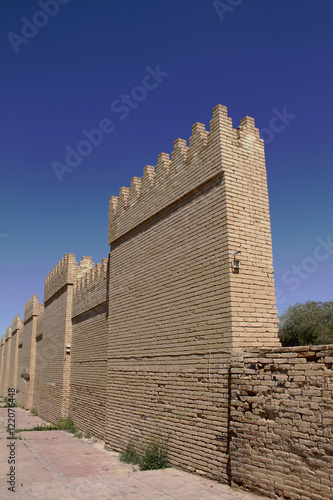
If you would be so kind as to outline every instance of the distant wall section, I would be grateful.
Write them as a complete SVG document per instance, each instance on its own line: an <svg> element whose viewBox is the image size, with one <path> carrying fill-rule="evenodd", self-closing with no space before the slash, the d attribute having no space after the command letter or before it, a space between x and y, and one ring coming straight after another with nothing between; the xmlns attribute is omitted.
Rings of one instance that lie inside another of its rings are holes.
<svg viewBox="0 0 333 500"><path fill-rule="evenodd" d="M103 259L102 263L97 265L86 273L84 277L79 278L74 288L72 323L71 364L70 389L69 416L73 420L76 427L86 432L90 432L101 439L105 438L107 359L107 346L108 310L107 291L108 259Z"/></svg>

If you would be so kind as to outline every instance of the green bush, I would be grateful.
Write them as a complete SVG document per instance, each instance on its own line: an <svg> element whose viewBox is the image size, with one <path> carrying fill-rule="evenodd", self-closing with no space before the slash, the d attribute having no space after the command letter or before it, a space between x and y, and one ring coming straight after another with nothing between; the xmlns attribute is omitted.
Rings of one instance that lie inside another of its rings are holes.
<svg viewBox="0 0 333 500"><path fill-rule="evenodd" d="M140 461L140 457L135 448L135 447L132 442L129 442L125 450L123 450L120 454L120 461L127 463L138 464Z"/></svg>
<svg viewBox="0 0 333 500"><path fill-rule="evenodd" d="M125 450L120 453L120 459L122 462L134 464L135 465L139 465L140 470L148 470L163 469L169 467L169 464L166 455L165 447L161 444L160 440L153 440L145 448L142 456L138 453L134 445L130 440Z"/></svg>
<svg viewBox="0 0 333 500"><path fill-rule="evenodd" d="M169 465L166 455L164 447L159 441L160 440L155 440L148 444L145 450L143 457L141 457L139 464L141 470L147 470L164 469L170 466Z"/></svg>
<svg viewBox="0 0 333 500"><path fill-rule="evenodd" d="M58 430L57 427L57 426L51 424L49 425L38 425L30 429L16 429L15 432L18 433L22 432L23 431L45 431Z"/></svg>
<svg viewBox="0 0 333 500"><path fill-rule="evenodd" d="M5 403L4 409L5 408L7 408L18 407L16 403L17 402L11 403L10 403L7 397L3 397L3 399Z"/></svg>
<svg viewBox="0 0 333 500"><path fill-rule="evenodd" d="M299 303L288 307L286 311L279 316L279 335L281 342L284 347L329 344L333 344L333 301L327 302L319 302L309 301L305 303Z"/></svg>
<svg viewBox="0 0 333 500"><path fill-rule="evenodd" d="M53 424L48 425L42 424L30 429L19 429L15 431L17 432L28 431L42 431L61 430L69 432L75 435L76 437L81 438L83 437L83 432L79 431L74 425L73 421L71 419L67 418L63 418L58 421L57 425L51 425Z"/></svg>
<svg viewBox="0 0 333 500"><path fill-rule="evenodd" d="M70 418L63 418L58 421L57 428L58 430L62 430L67 431L73 434L75 434L78 432L73 422Z"/></svg>

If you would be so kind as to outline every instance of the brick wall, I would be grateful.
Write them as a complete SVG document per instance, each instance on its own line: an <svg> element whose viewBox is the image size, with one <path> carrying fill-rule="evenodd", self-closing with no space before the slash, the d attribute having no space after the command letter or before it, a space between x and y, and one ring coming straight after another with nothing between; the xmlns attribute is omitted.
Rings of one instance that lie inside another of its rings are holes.
<svg viewBox="0 0 333 500"><path fill-rule="evenodd" d="M6 336L2 335L1 340L1 349L0 368L0 395L4 395L3 391L5 372L6 361L5 352L5 337Z"/></svg>
<svg viewBox="0 0 333 500"><path fill-rule="evenodd" d="M223 232L223 208L215 206L216 220L210 217L210 204L218 205L222 192L222 178L216 178L199 193L194 193L174 206L142 230L112 247L110 267L110 320L108 366L108 385L107 444L114 449L123 449L131 438L145 440L160 434L169 438L169 457L173 464L204 472L215 477L223 477L222 464L226 459L225 454L227 409L226 405L227 391L219 366L228 358L227 349L223 349L228 332L221 307L226 294L221 281L222 251L216 232ZM195 243L203 236L201 246ZM208 448L211 462L207 463ZM189 223L196 216L196 224Z"/></svg>
<svg viewBox="0 0 333 500"><path fill-rule="evenodd" d="M18 401L24 406L37 409L41 417L55 423L62 417L71 417L78 428L104 439L108 447L120 451L132 440L140 447L156 436L167 441L169 460L173 465L232 484L239 484L270 496L301 500L333 499L332 490L332 372L333 346L281 349L277 334L270 223L264 149L253 119L246 116L235 130L224 106L216 106L208 132L201 123L194 124L188 146L184 139L176 139L172 154L160 153L156 167L145 166L143 178L133 177L130 188L121 187L119 197L110 197L108 242L111 246L110 258L95 266L90 257L83 257L78 265L73 254L67 254L45 279L44 309L35 295L26 305L23 332L17 320L1 340L0 388L3 395L18 373ZM239 251L240 269L232 269L232 251Z"/></svg>
<svg viewBox="0 0 333 500"><path fill-rule="evenodd" d="M37 318L43 312L43 307L38 300L37 295L35 295L26 303L24 311L24 327L20 336L20 340L18 346L18 361L17 384L17 391L16 400L18 405L28 409L32 409L35 377L36 338Z"/></svg>
<svg viewBox="0 0 333 500"><path fill-rule="evenodd" d="M70 390L69 417L73 420L76 427L84 431L89 432L103 440L105 436L106 377L107 369L107 318L108 314L107 291L107 259L103 259L103 262L87 272L85 276L78 280L74 288L72 330Z"/></svg>
<svg viewBox="0 0 333 500"><path fill-rule="evenodd" d="M20 340L22 333L23 324L21 319L18 314L12 322L12 333L11 350L9 362L8 385L8 387L13 388L17 391L17 381L18 359L18 348Z"/></svg>
<svg viewBox="0 0 333 500"><path fill-rule="evenodd" d="M155 170L147 165L142 179L133 177L130 188L121 188L119 198L110 198L109 239L110 244L108 385L106 438L108 446L122 450L131 438L142 442L159 433L169 440L169 458L173 464L224 480L228 480L228 381L225 375L231 352L246 345L271 346L278 345L266 177L262 142L252 119L244 119L239 130L234 130L225 107L217 106L214 110L209 133L202 124L194 125L189 149L183 139L176 140L171 158L162 152ZM237 275L231 272L231 250L242 250L241 269Z"/></svg>
<svg viewBox="0 0 333 500"><path fill-rule="evenodd" d="M260 352L249 352L233 359L231 366L231 397L230 446L231 478L234 483L245 486L272 498L280 497L295 500L320 500L333 498L333 345L271 349Z"/></svg>
<svg viewBox="0 0 333 500"><path fill-rule="evenodd" d="M74 254L67 254L63 258L45 279L44 300L44 312L43 319L40 325L42 331L38 331L37 323L36 366L36 389L34 397L34 405L42 418L53 423L57 423L59 419L68 417L70 384L71 355L66 352L66 346L71 344L72 338L72 310L74 285L78 279L94 266L90 257L83 257L78 266Z"/></svg>
<svg viewBox="0 0 333 500"><path fill-rule="evenodd" d="M2 388L2 393L6 398L8 395L8 387L10 366L11 352L11 346L12 338L11 336L12 332L12 328L10 325L6 330L4 349L4 359L3 376L2 385L1 390Z"/></svg>
<svg viewBox="0 0 333 500"><path fill-rule="evenodd" d="M45 343L42 342L43 338L44 328L44 307L38 316L36 320L35 349L35 363L34 384L34 388L32 398L32 403L31 407L39 412L44 410L40 409L40 404L42 401L40 395L44 385L43 381L44 373L46 368L47 363L52 363L52 349L48 353L44 347Z"/></svg>

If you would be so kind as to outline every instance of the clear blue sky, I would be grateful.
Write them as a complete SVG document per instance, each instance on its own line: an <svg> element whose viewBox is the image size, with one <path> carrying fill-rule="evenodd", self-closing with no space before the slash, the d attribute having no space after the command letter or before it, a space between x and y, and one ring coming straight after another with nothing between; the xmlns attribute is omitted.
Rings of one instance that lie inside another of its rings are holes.
<svg viewBox="0 0 333 500"><path fill-rule="evenodd" d="M108 255L107 234L108 197L117 194L121 185L129 186L132 175L142 176L145 164L156 164L159 152L171 152L175 138L189 139L192 125L198 121L209 125L212 109L218 103L226 105L236 128L244 115L253 116L267 141L266 148L276 286L279 291L278 308L280 313L290 304L307 300L332 300L333 250L329 238L333 239L332 104L332 30L333 2L305 0L224 0L230 9L215 8L211 0L151 1L64 0L45 2L44 11L36 0L3 0L0 19L1 87L0 280L0 328L1 335L17 314L23 315L24 305L35 292L43 302L44 278L65 253L92 256L96 263ZM85 138L82 131L96 128L105 117L113 121L101 123L113 132L103 134L103 140L70 172L64 173L60 183L52 167L53 161L65 164L66 146L74 148ZM155 71L158 64L163 75L155 88L153 77L146 77L147 95L135 87L141 85L149 67ZM115 101L132 92L137 96L126 105ZM294 117L271 121L283 109Z"/></svg>

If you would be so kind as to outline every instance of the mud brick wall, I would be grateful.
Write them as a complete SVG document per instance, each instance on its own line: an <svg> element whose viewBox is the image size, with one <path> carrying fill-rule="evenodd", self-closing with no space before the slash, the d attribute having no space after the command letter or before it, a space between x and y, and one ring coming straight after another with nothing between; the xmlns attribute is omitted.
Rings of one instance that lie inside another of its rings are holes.
<svg viewBox="0 0 333 500"><path fill-rule="evenodd" d="M20 340L18 346L18 360L17 383L17 388L16 401L18 405L24 408L31 409L33 402L33 397L35 374L36 340L37 317L43 312L43 305L40 304L36 295L34 295L27 303L24 310L24 327L22 332L20 335Z"/></svg>
<svg viewBox="0 0 333 500"><path fill-rule="evenodd" d="M12 332L12 328L10 325L6 330L5 340L4 347L4 360L3 373L1 391L3 395L3 396L7 397L8 395L8 386L10 365L11 353L11 346L12 338L11 336Z"/></svg>
<svg viewBox="0 0 333 500"><path fill-rule="evenodd" d="M172 464L180 464L187 469L204 471L208 475L221 478L221 464L226 461L227 409L227 389L217 366L228 358L228 352L220 353L228 339L228 324L221 306L224 296L221 267L227 265L222 258L223 246L215 234L223 231L223 208L219 202L222 197L222 178L216 178L200 192L191 195L174 206L132 236L112 246L110 266L110 320L108 366L108 385L107 444L114 449L124 449L129 439L145 440L154 435L169 436L169 457ZM207 390L209 376L216 380L216 393ZM211 205L215 205L216 219L210 216ZM220 423L217 429L211 424L215 421ZM210 464L206 461L209 448ZM189 223L195 217L196 224Z"/></svg>
<svg viewBox="0 0 333 500"><path fill-rule="evenodd" d="M18 359L18 347L20 342L20 338L22 333L23 324L21 319L18 314L12 322L12 331L11 352L9 362L8 388L14 388L17 394L17 381Z"/></svg>
<svg viewBox="0 0 333 500"><path fill-rule="evenodd" d="M106 440L109 447L122 450L131 439L144 441L155 435L169 436L169 458L173 464L228 481L228 380L223 374L232 351L248 346L278 346L266 176L262 142L251 118L244 119L236 132L224 106L216 106L208 133L202 124L194 124L188 148L184 140L176 139L171 157L161 152L156 168L146 165L142 179L133 177L130 188L121 188L119 196L110 198L109 237L110 246L108 383ZM232 250L242 250L241 268L238 274L231 271ZM207 389L207 384L214 386L214 391Z"/></svg>
<svg viewBox="0 0 333 500"><path fill-rule="evenodd" d="M71 357L66 351L66 346L71 345L72 335L72 308L74 283L93 266L92 259L88 257L84 257L78 266L74 254L66 254L63 258L45 279L43 329L42 334L37 331L36 358L36 376L38 389L34 397L34 404L40 416L49 422L56 423L62 418L68 417L70 382Z"/></svg>
<svg viewBox="0 0 333 500"><path fill-rule="evenodd" d="M250 352L233 359L231 367L231 387L230 456L232 481L239 485L243 485L272 498L280 497L295 500L320 500L333 499L333 345L273 349L260 352Z"/></svg>
<svg viewBox="0 0 333 500"><path fill-rule="evenodd" d="M264 150L264 146L252 118L246 116L235 130L225 107L220 105L214 108L209 132L200 122L193 126L191 140L176 139L171 155L160 153L156 167L147 165L142 178L134 177L129 188L121 187L119 197L110 197L108 241L111 247L109 259L95 266L90 257L83 257L78 265L73 254L67 254L45 279L44 309L35 296L26 304L23 331L17 317L1 339L0 389L5 396L17 373L17 396L21 405L37 409L41 417L56 424L61 417L71 417L78 428L104 439L108 448L120 451L132 440L139 448L158 436L167 441L168 457L172 465L232 484L239 484L270 497L297 500L333 500L332 378L333 346L281 348L277 334L270 223ZM232 270L232 253L239 250L240 269Z"/></svg>
<svg viewBox="0 0 333 500"><path fill-rule="evenodd" d="M76 427L83 431L91 433L101 439L105 437L106 378L107 372L108 313L107 290L107 274L108 270L107 259L103 259L102 263L87 272L85 276L77 281L74 290L72 328L71 361L70 392L69 415Z"/></svg>
<svg viewBox="0 0 333 500"><path fill-rule="evenodd" d="M63 375L65 359L65 336L68 319L68 309L71 304L73 289L73 285L67 285L45 302L44 309L44 327L41 340L37 344L37 359L36 364L38 368L38 391L36 401L36 408L40 416L46 420L53 423L57 423L62 416L63 396Z"/></svg>
<svg viewBox="0 0 333 500"><path fill-rule="evenodd" d="M130 441L140 449L153 439L160 438L167 446L168 459L172 465L177 467L226 482L227 478L225 471L227 467L227 416L228 400L227 371L226 367L229 357L229 353L217 351L210 353L205 349L198 349L192 353L186 352L180 344L175 355L168 348L165 355L148 354L135 357L134 353L129 353L128 358L113 359L108 368L108 377L114 381L108 385L108 397L107 444L112 450L122 451Z"/></svg>
<svg viewBox="0 0 333 500"><path fill-rule="evenodd" d="M5 341L5 337L6 336L2 335L1 340L1 347L0 374L0 394L3 395L4 395L3 389L4 385L5 370L6 364Z"/></svg>
<svg viewBox="0 0 333 500"><path fill-rule="evenodd" d="M40 399L40 394L44 385L43 382L44 373L48 362L50 363L53 361L48 357L49 353L44 351L44 346L42 342L43 338L44 326L44 309L42 309L36 320L35 345L35 364L34 383L31 408L38 411L43 411L40 407L41 397Z"/></svg>

